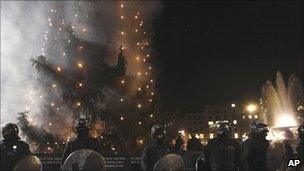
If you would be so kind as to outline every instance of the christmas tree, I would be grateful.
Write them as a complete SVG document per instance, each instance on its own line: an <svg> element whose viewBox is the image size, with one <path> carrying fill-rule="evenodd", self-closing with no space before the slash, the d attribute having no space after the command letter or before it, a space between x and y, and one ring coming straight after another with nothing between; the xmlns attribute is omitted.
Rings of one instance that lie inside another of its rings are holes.
<svg viewBox="0 0 304 171"><path fill-rule="evenodd" d="M141 15L140 9L133 10L132 4L137 2L114 2L118 10L117 20L121 22L117 30L118 37L113 40L119 47L117 59L117 64L111 65L105 62L112 55L107 45L86 40L81 38L80 34L90 34L85 27L76 27L67 21L63 20L61 14L64 12L57 9L50 10L49 27L44 36L45 41L42 48L42 55L31 60L37 74L36 77L39 87L44 92L41 96L44 102L41 106L41 112L39 120L43 122L42 129L50 135L49 140L39 140L35 143L59 144L64 144L75 136L73 128L73 121L80 116L85 116L90 119L91 125L91 135L103 142L108 153L125 153L132 154L138 152L148 140L151 126L158 122L159 100L156 93L152 69L148 37L149 27L144 25L144 15ZM75 17L89 17L82 12L82 5L77 2L76 7ZM23 115L21 123L28 125L22 130L27 130L34 121L27 123L28 118ZM99 2L88 2L88 6ZM36 139L32 136L29 136L30 139ZM30 132L24 131L25 135Z"/></svg>

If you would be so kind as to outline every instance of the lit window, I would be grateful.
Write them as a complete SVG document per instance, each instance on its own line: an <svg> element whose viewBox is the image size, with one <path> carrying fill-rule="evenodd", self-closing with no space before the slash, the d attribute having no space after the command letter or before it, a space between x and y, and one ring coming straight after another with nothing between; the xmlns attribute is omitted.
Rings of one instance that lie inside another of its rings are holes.
<svg viewBox="0 0 304 171"><path fill-rule="evenodd" d="M239 138L238 133L234 133L234 137L235 139Z"/></svg>
<svg viewBox="0 0 304 171"><path fill-rule="evenodd" d="M233 120L233 124L237 124L237 120Z"/></svg>
<svg viewBox="0 0 304 171"><path fill-rule="evenodd" d="M210 139L214 138L214 134L212 133L210 133Z"/></svg>
<svg viewBox="0 0 304 171"><path fill-rule="evenodd" d="M200 134L199 137L201 139L205 138L204 137L204 134Z"/></svg>

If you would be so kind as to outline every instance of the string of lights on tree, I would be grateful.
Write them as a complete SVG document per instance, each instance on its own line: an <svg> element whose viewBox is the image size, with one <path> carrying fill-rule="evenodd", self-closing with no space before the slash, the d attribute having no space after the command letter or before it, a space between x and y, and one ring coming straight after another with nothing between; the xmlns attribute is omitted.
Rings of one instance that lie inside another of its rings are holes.
<svg viewBox="0 0 304 171"><path fill-rule="evenodd" d="M150 62L151 56L149 50L149 45L150 45L144 25L144 19L139 9L133 12L133 16L126 16L128 3L124 2L120 2L118 7L119 11L119 19L122 26L118 32L120 38L118 43L121 53L129 55L129 54L133 54L127 59L136 61L138 71L133 74L137 82L139 83L137 87L133 87L136 92L134 97L127 96L119 98L121 103L127 103L132 101L132 103L139 113L145 113L146 120L138 117L136 122L138 128L145 126L148 118L151 125L155 119L154 111L155 85L155 81L153 77L152 68ZM44 42L42 43L41 54L47 58L45 59L51 59L58 64L50 64L48 70L56 71L55 76L60 75L69 75L69 66L61 65L70 55L80 53L87 47L80 42L74 50L72 46L77 41L73 39L73 36L80 34L91 34L85 26L77 27L62 19L60 15L61 11L56 9L50 9L50 16L48 19L48 26L43 37ZM54 95L51 101L48 96L49 105L48 106L58 112L60 112L64 102L59 98ZM81 72L86 70L87 66L85 62L81 59L73 61L74 70ZM84 89L90 86L87 82L85 78L81 79L73 80L73 84L79 89ZM47 89L54 92L60 91L59 87L62 86L62 83L56 82L56 78L53 82L49 82ZM77 112L85 105L82 99L76 99L71 105ZM129 119L128 116L131 116L127 109L125 113L121 113L119 118L120 122L124 122ZM31 110L31 105L35 104L33 90L29 91L30 99L30 103L26 109L27 110ZM123 87L127 85L129 81L126 77L121 77L119 81L120 86ZM72 132L69 132L62 144L67 142L76 135ZM62 42L72 47L66 48L56 41L61 38L60 36L64 37L65 42ZM37 125L37 121L33 118L29 117L28 120L32 125ZM137 141L140 145L144 143L143 137L138 137ZM81 14L76 9L74 17L78 19ZM68 36L64 35L67 29L71 31L72 35ZM135 44L131 41L129 36L132 36L132 39L138 39ZM51 121L47 123L49 127L55 126ZM126 29L130 24L135 27L131 29ZM44 99L44 95L40 94L39 98ZM84 2L91 6L92 6L92 2ZM84 14L87 19L89 14ZM50 146L48 146L48 150L52 150ZM38 79L36 75L34 79ZM100 136L101 140L104 136ZM46 145L50 145L48 141ZM59 144L55 141L55 145ZM112 145L112 150L115 149Z"/></svg>

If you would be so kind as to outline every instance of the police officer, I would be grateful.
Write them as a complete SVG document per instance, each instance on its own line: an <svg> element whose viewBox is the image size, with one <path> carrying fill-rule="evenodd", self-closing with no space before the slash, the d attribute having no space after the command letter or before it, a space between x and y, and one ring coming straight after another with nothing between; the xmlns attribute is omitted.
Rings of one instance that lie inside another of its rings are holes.
<svg viewBox="0 0 304 171"><path fill-rule="evenodd" d="M254 122L252 125L251 123L249 137L247 140L246 139L242 145L242 151L244 156L242 157L243 161L243 170L256 171L266 171L268 170L267 165L267 152L270 144L268 140L266 140L266 137L269 131L266 124L259 122Z"/></svg>
<svg viewBox="0 0 304 171"><path fill-rule="evenodd" d="M69 142L66 146L63 153L62 162L63 163L70 154L77 150L82 149L90 149L95 151L101 154L101 145L98 141L97 139L90 137L89 132L89 128L90 126L88 120L85 118L80 118L75 121L75 125L76 131L78 135L76 139Z"/></svg>
<svg viewBox="0 0 304 171"><path fill-rule="evenodd" d="M160 158L168 153L168 149L166 145L165 144L165 136L166 132L164 127L162 125L156 124L158 125L154 125L151 129L151 134L152 142L145 147L143 151L142 162L142 166L143 170L148 171L152 171L156 163Z"/></svg>
<svg viewBox="0 0 304 171"><path fill-rule="evenodd" d="M20 160L27 156L31 154L28 144L20 139L22 139L18 136L19 132L19 129L17 125L13 123L6 123L2 128L2 134L4 139L1 142L1 170L13 170L13 169Z"/></svg>
<svg viewBox="0 0 304 171"><path fill-rule="evenodd" d="M188 140L187 145L187 150L190 151L200 151L200 148L201 144L199 139L197 138L196 137L193 133L191 136L191 139Z"/></svg>
<svg viewBox="0 0 304 171"><path fill-rule="evenodd" d="M297 130L298 131L298 135L299 141L300 141L298 146L297 147L297 151L299 160L302 162L300 164L303 168L304 164L303 165L304 161L304 125L300 125Z"/></svg>
<svg viewBox="0 0 304 171"><path fill-rule="evenodd" d="M208 167L207 171L208 170L215 171L235 171L239 169L240 167L240 161L241 145L235 140L230 137L231 136L232 128L230 124L230 123L222 121L218 122L217 122L215 126L216 128L217 137L209 140L204 152L204 153L206 160L206 164Z"/></svg>

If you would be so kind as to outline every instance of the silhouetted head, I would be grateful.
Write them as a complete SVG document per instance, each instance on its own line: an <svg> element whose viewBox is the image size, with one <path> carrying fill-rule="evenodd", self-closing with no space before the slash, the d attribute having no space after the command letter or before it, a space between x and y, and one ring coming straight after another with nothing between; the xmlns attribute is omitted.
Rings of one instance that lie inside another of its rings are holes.
<svg viewBox="0 0 304 171"><path fill-rule="evenodd" d="M298 134L298 137L303 140L304 138L304 125L300 125L297 130Z"/></svg>
<svg viewBox="0 0 304 171"><path fill-rule="evenodd" d="M268 129L268 125L264 123L260 122L255 122L251 124L250 127L250 134L248 135L253 136L259 136L265 138L266 138L267 135L269 131Z"/></svg>
<svg viewBox="0 0 304 171"><path fill-rule="evenodd" d="M232 131L232 127L230 123L229 122L221 121L219 123L218 121L215 125L216 131L217 136L220 137L228 137L230 136Z"/></svg>
<svg viewBox="0 0 304 171"><path fill-rule="evenodd" d="M88 120L85 118L80 118L76 120L75 123L75 128L79 136L88 136L89 134L89 129L90 125Z"/></svg>
<svg viewBox="0 0 304 171"><path fill-rule="evenodd" d="M18 137L19 131L19 129L17 125L13 123L7 123L3 125L2 126L2 132L3 138L7 140L8 139L15 139L20 137Z"/></svg>
<svg viewBox="0 0 304 171"><path fill-rule="evenodd" d="M160 124L156 124L158 125L154 125L151 129L151 132L152 140L159 142L164 141L165 136L166 132L165 128L161 125Z"/></svg>

